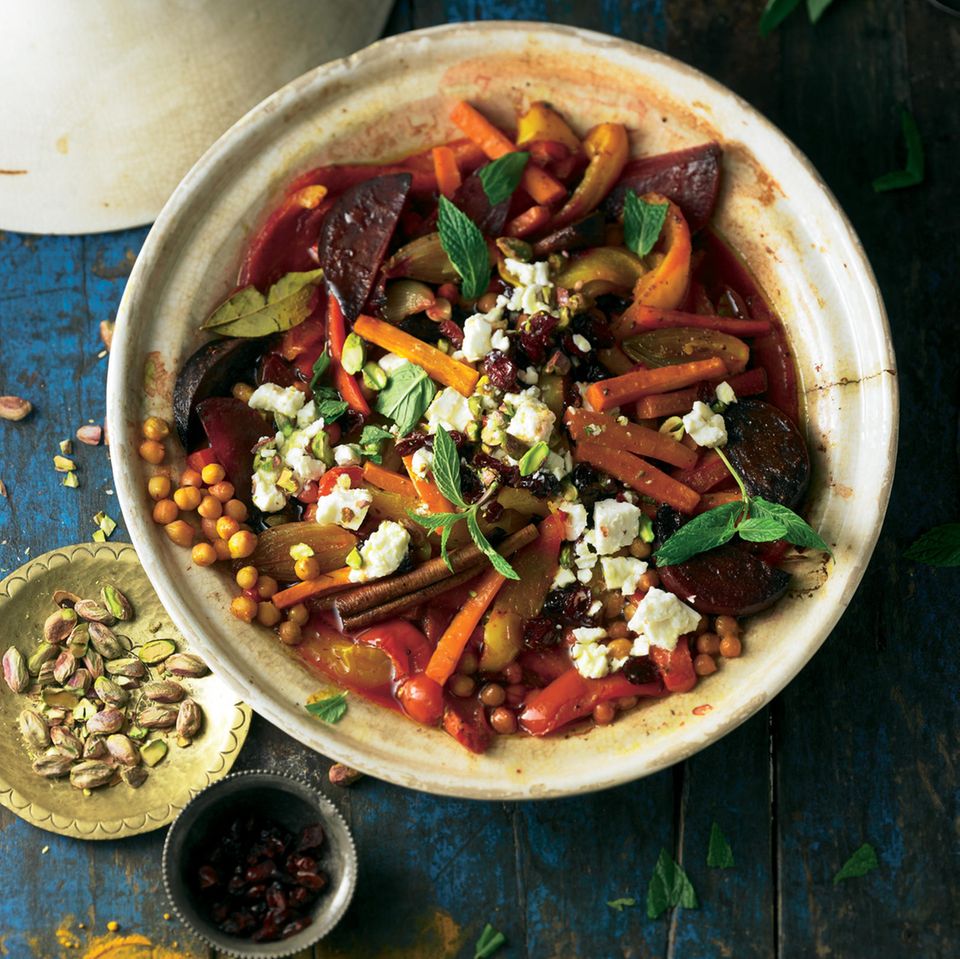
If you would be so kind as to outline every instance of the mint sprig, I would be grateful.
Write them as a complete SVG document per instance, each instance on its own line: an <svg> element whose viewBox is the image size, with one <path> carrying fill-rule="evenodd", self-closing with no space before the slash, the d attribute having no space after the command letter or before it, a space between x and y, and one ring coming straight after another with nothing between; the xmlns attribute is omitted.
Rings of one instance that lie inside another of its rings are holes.
<svg viewBox="0 0 960 959"><path fill-rule="evenodd" d="M647 898L647 914L649 919L656 919L668 909L679 906L688 909L697 909L699 904L694 888L682 867L662 848L648 887Z"/></svg>
<svg viewBox="0 0 960 959"><path fill-rule="evenodd" d="M506 154L479 169L478 176L491 206L495 206L509 199L518 187L529 156L528 152L517 151Z"/></svg>
<svg viewBox="0 0 960 959"><path fill-rule="evenodd" d="M643 257L650 253L660 236L669 208L669 203L658 204L648 202L638 197L633 190L626 192L624 206L624 241L626 246L638 256Z"/></svg>
<svg viewBox="0 0 960 959"><path fill-rule="evenodd" d="M476 224L452 202L442 196L439 198L438 229L441 246L448 256L454 268L462 279L461 292L466 300L476 300L486 291L490 277L490 261L486 241Z"/></svg>
<svg viewBox="0 0 960 959"><path fill-rule="evenodd" d="M377 394L375 407L378 412L395 422L398 429L398 436L402 437L411 431L419 422L436 394L436 388L426 371L418 365L408 362L397 367L391 374L387 386Z"/></svg>

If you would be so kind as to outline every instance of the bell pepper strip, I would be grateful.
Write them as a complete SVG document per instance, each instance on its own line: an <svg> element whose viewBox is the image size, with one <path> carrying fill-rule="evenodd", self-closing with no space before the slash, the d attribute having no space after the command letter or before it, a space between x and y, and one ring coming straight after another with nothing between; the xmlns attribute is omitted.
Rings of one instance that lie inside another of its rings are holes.
<svg viewBox="0 0 960 959"><path fill-rule="evenodd" d="M558 274L555 281L557 287L586 294L593 297L612 292L626 293L634 289L635 285L646 274L647 269L642 260L630 251L619 247L603 246L594 248L567 261Z"/></svg>
<svg viewBox="0 0 960 959"><path fill-rule="evenodd" d="M550 222L551 214L549 207L542 205L534 205L507 222L504 228L504 235L509 237L520 238L527 236L544 228Z"/></svg>
<svg viewBox="0 0 960 959"><path fill-rule="evenodd" d="M446 146L440 146L432 148L432 158L439 193L448 199L452 199L462 182L460 172L456 162L456 158L452 150Z"/></svg>
<svg viewBox="0 0 960 959"><path fill-rule="evenodd" d="M641 458L629 452L613 449L595 442L583 442L576 444L574 459L578 462L585 462L612 476L638 492L660 502L665 503L686 514L692 514L698 506L700 495L693 489L662 472Z"/></svg>
<svg viewBox="0 0 960 959"><path fill-rule="evenodd" d="M303 581L274 594L272 601L277 608L282 610L314 598L335 593L354 585L349 578L352 569L349 565L322 575L315 579Z"/></svg>
<svg viewBox="0 0 960 959"><path fill-rule="evenodd" d="M552 226L558 227L583 217L596 208L609 192L619 177L626 163L629 152L629 143L625 127L618 123L601 123L590 130L583 142L583 148L589 160L588 165L580 182L562 209L555 215Z"/></svg>
<svg viewBox="0 0 960 959"><path fill-rule="evenodd" d="M612 416L583 409L568 408L565 417L565 422L572 437L577 441L588 441L663 461L681 468L693 467L697 461L697 454L666 434L635 424L622 425Z"/></svg>
<svg viewBox="0 0 960 959"><path fill-rule="evenodd" d="M496 159L508 153L517 152L517 148L504 133L497 128L473 107L465 101L461 101L455 105L450 115L452 122L477 144L490 159ZM566 195L566 189L547 172L535 164L528 162L521 179L521 185L538 204L545 205L557 204Z"/></svg>
<svg viewBox="0 0 960 959"><path fill-rule="evenodd" d="M580 675L576 668L570 668L547 686L537 691L527 700L519 721L521 728L531 735L542 736L553 732L572 722L590 715L599 703L623 697L657 697L663 694L663 683L659 681L643 684L632 684L621 673L599 679L589 679Z"/></svg>
<svg viewBox="0 0 960 959"><path fill-rule="evenodd" d="M347 373L341 365L342 353L346 337L346 328L345 319L339 302L335 296L328 294L327 331L331 361L336 388L351 408L365 417L370 415L371 409L355 377Z"/></svg>
<svg viewBox="0 0 960 959"><path fill-rule="evenodd" d="M705 453L694 468L677 471L673 475L674 479L701 494L708 492L730 478L730 473L723 461L716 452L710 451Z"/></svg>
<svg viewBox="0 0 960 959"><path fill-rule="evenodd" d="M329 625L322 615L315 612L303 628L302 641L295 649L295 653L309 668L336 683L384 705L392 705L391 684L394 667L386 652L368 645L359 645Z"/></svg>
<svg viewBox="0 0 960 959"><path fill-rule="evenodd" d="M741 499L741 495L738 490L732 490L720 492L702 494L696 513L706 512L719 506L725 505L737 501Z"/></svg>
<svg viewBox="0 0 960 959"><path fill-rule="evenodd" d="M212 447L207 447L195 451L186 457L186 462L189 467L199 472L207 465L218 462L216 454Z"/></svg>
<svg viewBox="0 0 960 959"><path fill-rule="evenodd" d="M449 513L456 512L454 505L441 493L439 489L431 480L417 475L413 469L413 454L403 457L403 461L416 495L430 513Z"/></svg>
<svg viewBox="0 0 960 959"><path fill-rule="evenodd" d="M699 389L695 387L666 393L644 397L637 401L636 412L637 419L653 419L678 414L685 414L691 410L694 402L700 397ZM727 382L738 397L759 395L765 392L767 387L767 376L764 368L758 367L742 373L709 381L708 386L714 388L722 382Z"/></svg>
<svg viewBox="0 0 960 959"><path fill-rule="evenodd" d="M486 752L493 738L493 732L486 716L486 711L478 698L463 699L445 692L442 726L445 731L470 752L480 754Z"/></svg>
<svg viewBox="0 0 960 959"><path fill-rule="evenodd" d="M516 139L518 148L524 148L537 141L553 141L563 144L570 153L578 153L581 149L580 140L561 115L557 112L545 101L534 101L527 111L518 118Z"/></svg>
<svg viewBox="0 0 960 959"><path fill-rule="evenodd" d="M320 309L304 321L283 334L278 351L281 357L289 362L293 362L304 356L311 366L322 352L326 342L326 326L323 314L323 307L321 302ZM308 381L311 374L307 373Z"/></svg>
<svg viewBox="0 0 960 959"><path fill-rule="evenodd" d="M727 370L724 361L716 356L708 359L677 364L651 369L639 368L629 373L592 383L586 391L586 399L595 410L604 411L629 403L649 395L667 392L689 386L701 381L724 376Z"/></svg>
<svg viewBox="0 0 960 959"><path fill-rule="evenodd" d="M334 467L326 471L317 484L317 497L328 495L333 490L341 476L349 476L352 488L362 485L364 478L363 470L355 465L349 467Z"/></svg>
<svg viewBox="0 0 960 959"><path fill-rule="evenodd" d="M692 246L689 227L678 207L658 194L648 194L642 198L649 203L670 203L658 246L663 252L663 257L655 268L638 280L633 291L633 299L636 303L665 310L674 310L684 301L690 280Z"/></svg>
<svg viewBox="0 0 960 959"><path fill-rule="evenodd" d="M353 330L364 339L422 367L430 377L443 385L451 387L467 397L473 394L480 374L471 367L452 358L434 347L388 323L366 315L360 315L354 323Z"/></svg>
<svg viewBox="0 0 960 959"><path fill-rule="evenodd" d="M402 680L414 673L424 672L432 653L432 648L424 634L406 619L394 618L375 625L357 635L356 642L383 650L393 663L395 680Z"/></svg>
<svg viewBox="0 0 960 959"><path fill-rule="evenodd" d="M668 692L675 693L689 692L697 685L697 678L693 665L689 644L684 637L680 637L674 650L669 651L660 647L652 646L650 650L650 658L658 668L662 676L664 685Z"/></svg>
<svg viewBox="0 0 960 959"><path fill-rule="evenodd" d="M634 302L612 326L611 330L616 337L621 340L639 333L668 328L700 328L728 334L738 337L753 337L768 333L771 329L770 321L763 320L748 320L719 316L688 313L672 310L665 310Z"/></svg>
<svg viewBox="0 0 960 959"><path fill-rule="evenodd" d="M363 477L365 481L386 491L410 499L416 499L418 495L415 485L411 480L381 466L368 459L363 466Z"/></svg>
<svg viewBox="0 0 960 959"><path fill-rule="evenodd" d="M505 582L505 577L494 569L489 569L477 582L473 594L464 604L440 639L426 668L426 675L442 686L453 673L473 631Z"/></svg>

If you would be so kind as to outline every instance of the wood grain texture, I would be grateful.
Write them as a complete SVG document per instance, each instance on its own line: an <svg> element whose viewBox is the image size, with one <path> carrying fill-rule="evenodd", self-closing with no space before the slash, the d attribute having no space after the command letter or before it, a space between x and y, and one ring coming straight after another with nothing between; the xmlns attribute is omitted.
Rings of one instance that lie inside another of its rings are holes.
<svg viewBox="0 0 960 959"><path fill-rule="evenodd" d="M922 529L958 515L958 276L957 166L960 24L918 0L837 0L814 28L799 10L769 39L756 33L761 0L624 0L398 0L387 33L476 17L554 20L618 34L674 54L729 85L778 124L810 157L851 217L874 266L890 313L901 373L903 421L899 472L881 542L860 591L822 651L772 707L681 767L603 794L540 804L483 804L427 797L368 779L345 791L326 783L327 762L256 718L238 768L284 767L307 775L344 810L357 838L362 873L354 906L316 957L467 957L487 921L508 935L505 958L670 956L679 959L878 956L888 959L960 956L957 751L959 666L952 652L960 590L956 571L917 569L900 552ZM11 495L0 503L0 570L7 572L40 551L88 537L99 508L120 521L105 449L78 447L81 489L64 490L50 463L58 442L86 421L102 421L105 361L99 358L98 321L112 317L144 230L105 236L65 238L0 235L0 390L30 397L37 411L21 424L0 423L0 474ZM164 914L158 867L162 835L88 846L40 833L4 812L0 816L0 955L29 959L77 955L58 940L57 924L73 930L81 944L111 921L206 958ZM643 909L647 882L661 846L683 862L700 896L701 908L650 922ZM928 174L921 188L876 196L870 180L904 162L896 111L909 105L925 137ZM863 840L877 847L881 870L835 888L831 877ZM715 820L730 840L737 866L725 871L706 867L707 840ZM605 901L628 895L638 906L615 913Z"/></svg>

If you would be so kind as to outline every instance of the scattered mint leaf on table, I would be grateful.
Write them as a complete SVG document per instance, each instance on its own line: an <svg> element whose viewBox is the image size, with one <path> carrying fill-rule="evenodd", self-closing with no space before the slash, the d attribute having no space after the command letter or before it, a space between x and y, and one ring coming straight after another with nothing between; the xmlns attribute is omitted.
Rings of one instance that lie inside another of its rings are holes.
<svg viewBox="0 0 960 959"><path fill-rule="evenodd" d="M476 300L486 291L490 277L490 264L487 244L480 230L472 220L449 200L442 196L439 199L438 230L441 244L455 269L462 279L461 293L466 300Z"/></svg>
<svg viewBox="0 0 960 959"><path fill-rule="evenodd" d="M312 715L327 723L334 724L342 719L347 710L346 693L342 693L306 704L306 710Z"/></svg>
<svg viewBox="0 0 960 959"><path fill-rule="evenodd" d="M411 431L421 419L436 394L436 388L429 376L423 368L407 361L393 371L385 388L378 393L375 407L377 411L393 421L398 426L398 435L402 437Z"/></svg>
<svg viewBox="0 0 960 959"><path fill-rule="evenodd" d="M624 213L624 243L632 252L641 257L645 256L652 250L660 235L669 209L669 204L648 203L639 197L632 189L625 194Z"/></svg>
<svg viewBox="0 0 960 959"><path fill-rule="evenodd" d="M905 169L890 172L874 179L872 186L875 192L883 192L918 185L923 181L925 169L925 155L920 133L915 120L909 110L901 109L901 127L907 150Z"/></svg>
<svg viewBox="0 0 960 959"><path fill-rule="evenodd" d="M913 561L939 567L953 567L960 566L960 523L952 523L935 527L924 534L905 551L905 557Z"/></svg>
<svg viewBox="0 0 960 959"><path fill-rule="evenodd" d="M833 882L836 886L842 881L853 878L859 878L880 867L874 847L868 843L864 843L851 855L834 877Z"/></svg>
<svg viewBox="0 0 960 959"><path fill-rule="evenodd" d="M691 883L682 867L671 858L664 849L661 849L647 892L647 914L649 919L656 919L668 909L676 907L695 909L699 907L698 899Z"/></svg>
<svg viewBox="0 0 960 959"><path fill-rule="evenodd" d="M731 847L717 823L713 821L710 834L707 857L707 867L716 868L724 869L733 867L735 863Z"/></svg>
<svg viewBox="0 0 960 959"><path fill-rule="evenodd" d="M476 944L475 949L474 959L489 959L506 941L506 937L500 932L495 930L488 922L485 926Z"/></svg>
<svg viewBox="0 0 960 959"><path fill-rule="evenodd" d="M530 153L519 151L505 154L497 159L482 167L478 172L481 183L491 206L495 206L511 197L519 184Z"/></svg>
<svg viewBox="0 0 960 959"><path fill-rule="evenodd" d="M624 897L605 902L608 906L618 912L622 912L625 907L632 907L636 905L636 900L631 897Z"/></svg>

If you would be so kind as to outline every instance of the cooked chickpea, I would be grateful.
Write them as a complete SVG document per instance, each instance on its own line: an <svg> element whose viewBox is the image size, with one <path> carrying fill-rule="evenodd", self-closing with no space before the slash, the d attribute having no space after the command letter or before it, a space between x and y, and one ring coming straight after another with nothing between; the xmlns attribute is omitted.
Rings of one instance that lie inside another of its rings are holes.
<svg viewBox="0 0 960 959"><path fill-rule="evenodd" d="M492 727L498 734L507 735L517 732L517 719L515 713L505 706L500 706L492 710L489 718Z"/></svg>
<svg viewBox="0 0 960 959"><path fill-rule="evenodd" d="M147 486L150 497L156 501L169 498L172 486L170 479L165 476L154 476L149 479Z"/></svg>
<svg viewBox="0 0 960 959"><path fill-rule="evenodd" d="M269 576L261 575L258 581L258 588L263 599L268 599L275 595L279 588L278 584L275 578Z"/></svg>
<svg viewBox="0 0 960 959"><path fill-rule="evenodd" d="M301 603L287 609L287 616L289 621L299 626L305 625L309 618L309 611L305 604Z"/></svg>
<svg viewBox="0 0 960 959"><path fill-rule="evenodd" d="M315 557L310 556L296 560L294 567L295 575L301 580L314 580L318 578L320 574L319 564Z"/></svg>
<svg viewBox="0 0 960 959"><path fill-rule="evenodd" d="M594 708L593 713L593 720L599 725L607 725L614 721L616 714L616 707L611 701L599 702Z"/></svg>
<svg viewBox="0 0 960 959"><path fill-rule="evenodd" d="M204 519L216 520L222 515L223 509L223 504L213 496L208 495L204 495L197 507L198 514Z"/></svg>
<svg viewBox="0 0 960 959"><path fill-rule="evenodd" d="M501 685L494 683L487 683L482 688L480 692L480 698L482 703L487 706L492 707L502 706L506 698L506 693Z"/></svg>
<svg viewBox="0 0 960 959"><path fill-rule="evenodd" d="M209 540L214 541L220 538L218 533L215 519L209 519L201 516L201 529L205 537Z"/></svg>
<svg viewBox="0 0 960 959"><path fill-rule="evenodd" d="M254 533L248 530L240 530L232 535L228 541L228 547L230 554L233 559L244 559L250 556L256 550L258 538Z"/></svg>
<svg viewBox="0 0 960 959"><path fill-rule="evenodd" d="M281 623L278 628L278 634L282 642L287 645L296 645L300 643L302 639L302 633L300 625L294 622L288 620Z"/></svg>
<svg viewBox="0 0 960 959"><path fill-rule="evenodd" d="M154 416L150 416L143 421L142 428L142 433L145 438L149 440L161 441L167 437L170 433L170 429L169 425L164 419Z"/></svg>
<svg viewBox="0 0 960 959"><path fill-rule="evenodd" d="M218 538L210 541L216 553L218 560L227 561L232 559L227 541Z"/></svg>
<svg viewBox="0 0 960 959"><path fill-rule="evenodd" d="M214 496L224 504L233 498L235 491L233 484L225 480L212 485L208 489L209 494Z"/></svg>
<svg viewBox="0 0 960 959"><path fill-rule="evenodd" d="M254 392L254 388L248 384L243 382L239 382L233 385L231 392L234 398L238 399L244 403L249 403L250 398Z"/></svg>
<svg viewBox="0 0 960 959"><path fill-rule="evenodd" d="M155 503L152 512L153 521L162 525L167 525L177 519L179 512L177 505L172 499L161 499Z"/></svg>
<svg viewBox="0 0 960 959"><path fill-rule="evenodd" d="M728 636L739 636L740 628L738 621L734 617L727 615L718 615L715 621L715 630L721 637Z"/></svg>
<svg viewBox="0 0 960 959"><path fill-rule="evenodd" d="M628 621L632 619L637 610L637 605L631 601L624 604L623 613L625 620Z"/></svg>
<svg viewBox="0 0 960 959"><path fill-rule="evenodd" d="M217 463L211 463L204 466L201 471L201 476L204 484L210 486L218 483L225 479L226 473L223 467Z"/></svg>
<svg viewBox="0 0 960 959"><path fill-rule="evenodd" d="M139 447L139 455L145 461L153 465L158 465L163 462L165 455L165 451L163 446L159 441L147 439L142 442Z"/></svg>
<svg viewBox="0 0 960 959"><path fill-rule="evenodd" d="M199 489L195 487L189 486L187 487L182 487L174 491L173 498L178 507L182 510L187 511L195 510L199 506L202 499L202 495Z"/></svg>
<svg viewBox="0 0 960 959"><path fill-rule="evenodd" d="M603 616L605 620L612 620L617 618L622 613L622 595L618 592L611 592L606 594L603 600Z"/></svg>
<svg viewBox="0 0 960 959"><path fill-rule="evenodd" d="M478 312L483 313L487 313L495 308L498 294L490 292L482 295L477 301L476 307Z"/></svg>
<svg viewBox="0 0 960 959"><path fill-rule="evenodd" d="M248 517L248 510L245 504L239 499L233 498L226 501L223 505L223 510L224 514L234 519L239 523L245 522Z"/></svg>
<svg viewBox="0 0 960 959"><path fill-rule="evenodd" d="M717 669L717 665L714 657L705 653L701 653L695 657L693 662L694 670L698 676L706 676L714 673Z"/></svg>
<svg viewBox="0 0 960 959"><path fill-rule="evenodd" d="M238 586L242 589L252 589L257 585L259 574L257 568L251 565L240 567L235 576L235 580Z"/></svg>
<svg viewBox="0 0 960 959"><path fill-rule="evenodd" d="M528 691L526 686L521 683L516 683L507 686L505 691L506 697L506 704L511 707L516 707L520 706L526 697Z"/></svg>
<svg viewBox="0 0 960 959"><path fill-rule="evenodd" d="M208 542L201 542L193 546L192 553L192 560L195 565L203 567L213 565L217 560L217 553L213 546Z"/></svg>
<svg viewBox="0 0 960 959"><path fill-rule="evenodd" d="M653 588L659 587L660 583L660 579L658 574L655 570L649 569L640 577L638 584L639 590L646 592Z"/></svg>
<svg viewBox="0 0 960 959"><path fill-rule="evenodd" d="M629 656L633 644L627 638L615 638L607 644L607 650L612 657L619 658L623 658Z"/></svg>
<svg viewBox="0 0 960 959"><path fill-rule="evenodd" d="M265 601L258 604L257 621L262 625L271 628L277 625L280 621L282 617L281 613L272 602Z"/></svg>
<svg viewBox="0 0 960 959"><path fill-rule="evenodd" d="M185 487L189 486L198 488L202 486L202 478L200 472L192 468L188 468L182 472L180 479L180 486Z"/></svg>
<svg viewBox="0 0 960 959"><path fill-rule="evenodd" d="M614 701L618 711L626 711L635 707L639 703L639 698L635 696L630 696L626 697L621 697Z"/></svg>
<svg viewBox="0 0 960 959"><path fill-rule="evenodd" d="M619 619L608 625L607 629L608 637L614 640L624 639L630 632L627 624L623 619Z"/></svg>
<svg viewBox="0 0 960 959"><path fill-rule="evenodd" d="M164 529L171 541L180 546L185 547L191 546L194 538L194 528L182 520L176 520L165 525Z"/></svg>
<svg viewBox="0 0 960 959"><path fill-rule="evenodd" d="M228 540L239 531L239 523L235 520L229 517L222 517L216 521L217 532L220 538L224 540Z"/></svg>
<svg viewBox="0 0 960 959"><path fill-rule="evenodd" d="M715 656L720 652L720 638L715 633L705 632L698 636L696 642L697 653Z"/></svg>
<svg viewBox="0 0 960 959"><path fill-rule="evenodd" d="M451 693L456 696L462 698L466 698L474 692L475 684L473 677L457 673L450 678L449 687Z"/></svg>
<svg viewBox="0 0 960 959"><path fill-rule="evenodd" d="M720 654L725 658L736 658L740 656L742 652L742 645L740 640L737 636L727 635L720 638Z"/></svg>
<svg viewBox="0 0 960 959"><path fill-rule="evenodd" d="M637 537L631 544L629 548L630 555L638 559L645 560L651 555L652 549L652 545Z"/></svg>
<svg viewBox="0 0 960 959"><path fill-rule="evenodd" d="M458 672L464 675L470 676L477 672L478 664L478 659L475 653L471 650L467 650L461 657L458 667Z"/></svg>
<svg viewBox="0 0 960 959"><path fill-rule="evenodd" d="M258 611L258 604L250 597L245 595L241 595L234 598L231 604L231 611L233 615L245 622L251 623L256 616Z"/></svg>

